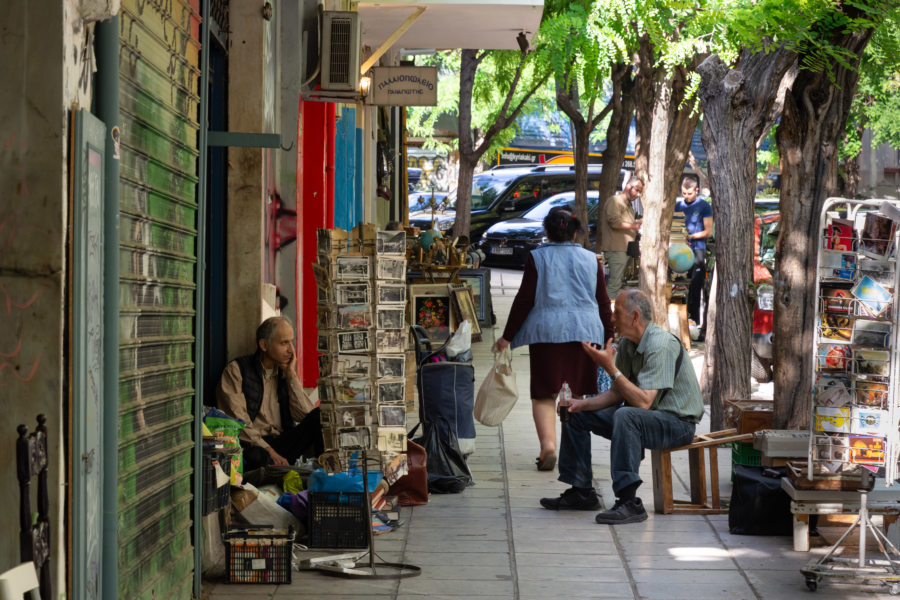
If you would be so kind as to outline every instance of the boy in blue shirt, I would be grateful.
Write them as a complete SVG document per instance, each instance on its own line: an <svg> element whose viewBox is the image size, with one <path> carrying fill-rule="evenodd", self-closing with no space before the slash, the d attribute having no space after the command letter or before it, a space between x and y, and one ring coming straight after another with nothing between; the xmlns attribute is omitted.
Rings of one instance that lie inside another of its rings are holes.
<svg viewBox="0 0 900 600"><path fill-rule="evenodd" d="M690 281L687 304L688 316L697 326L701 328L701 296L706 273L705 263L706 253L706 239L712 235L713 227L713 212L709 203L699 198L699 187L696 179L686 175L681 182L681 191L683 200L677 202L674 211L683 213L685 217L685 227L687 231L687 242L690 246L694 255L694 264L688 272Z"/></svg>

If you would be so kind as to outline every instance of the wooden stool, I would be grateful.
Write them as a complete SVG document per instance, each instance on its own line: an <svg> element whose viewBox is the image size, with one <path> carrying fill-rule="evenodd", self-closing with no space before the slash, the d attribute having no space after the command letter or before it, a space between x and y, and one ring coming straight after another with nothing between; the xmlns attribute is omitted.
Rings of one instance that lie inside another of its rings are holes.
<svg viewBox="0 0 900 600"><path fill-rule="evenodd" d="M655 512L665 514L725 514L729 510L720 506L717 448L723 444L752 439L753 433L736 435L736 429L729 429L696 436L691 444L667 450L651 450L653 480L654 506ZM690 501L673 499L671 452L688 450L690 474ZM706 470L704 458L704 449L708 449L710 476L710 503L707 502Z"/></svg>

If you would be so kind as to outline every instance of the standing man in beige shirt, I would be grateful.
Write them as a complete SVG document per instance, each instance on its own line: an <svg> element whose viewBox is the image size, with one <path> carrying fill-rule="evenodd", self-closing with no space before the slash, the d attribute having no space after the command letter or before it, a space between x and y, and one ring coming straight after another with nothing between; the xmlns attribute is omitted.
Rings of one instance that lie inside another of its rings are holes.
<svg viewBox="0 0 900 600"><path fill-rule="evenodd" d="M247 423L240 436L240 443L243 448L245 472L268 465L291 465L301 456L314 457L322 453L324 448L318 407L305 393L295 372L296 355L293 343L294 331L289 318L277 316L265 320L256 331L257 351L253 354L237 358L229 363L224 370L217 391L218 407L228 414Z"/></svg>
<svg viewBox="0 0 900 600"><path fill-rule="evenodd" d="M607 199L599 217L599 222L601 241L601 250L609 267L609 281L607 285L608 294L610 298L615 298L623 287L625 270L629 258L626 251L629 242L635 241L643 221L636 219L632 203L642 193L644 184L638 177L631 177L622 191L611 198Z"/></svg>

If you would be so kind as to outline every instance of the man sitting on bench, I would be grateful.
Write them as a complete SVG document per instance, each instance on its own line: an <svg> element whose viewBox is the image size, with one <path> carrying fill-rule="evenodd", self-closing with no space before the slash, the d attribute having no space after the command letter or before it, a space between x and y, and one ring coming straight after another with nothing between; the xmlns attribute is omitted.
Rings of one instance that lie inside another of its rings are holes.
<svg viewBox="0 0 900 600"><path fill-rule="evenodd" d="M290 320L285 317L277 316L265 320L256 330L257 351L253 354L237 358L225 367L217 391L218 407L225 412L248 423L239 436L243 448L245 472L267 465L292 465L300 456L315 457L323 452L324 446L318 408L305 393L295 372L296 356L293 343L294 333Z"/></svg>
<svg viewBox="0 0 900 600"><path fill-rule="evenodd" d="M572 486L558 498L544 498L539 501L543 507L553 510L594 510L601 506L593 485L590 434L594 433L611 441L611 472L616 501L611 509L597 514L595 521L601 524L635 523L646 520L647 514L636 491L642 482L638 473L644 449L671 449L690 443L694 437L695 427L704 412L699 384L689 358L677 337L653 324L652 308L646 295L636 289L621 292L614 303L613 323L620 336L618 352L611 341L601 350L583 341L584 348L596 364L608 372L613 382L611 389L596 396L573 400L569 408L570 418L563 426L559 460L559 480Z"/></svg>

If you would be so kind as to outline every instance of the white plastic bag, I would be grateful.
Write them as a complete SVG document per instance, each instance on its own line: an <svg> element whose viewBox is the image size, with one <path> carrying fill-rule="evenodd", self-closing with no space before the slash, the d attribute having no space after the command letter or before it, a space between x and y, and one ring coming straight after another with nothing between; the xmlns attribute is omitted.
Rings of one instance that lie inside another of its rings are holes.
<svg viewBox="0 0 900 600"><path fill-rule="evenodd" d="M474 405L474 417L482 424L488 426L499 426L512 409L516 402L518 397L515 374L512 369L510 348L506 346L499 354L492 369L488 373L480 387Z"/></svg>
<svg viewBox="0 0 900 600"><path fill-rule="evenodd" d="M456 357L470 350L471 346L472 326L468 320L463 320L459 325L447 345L445 351L448 359L452 360Z"/></svg>

